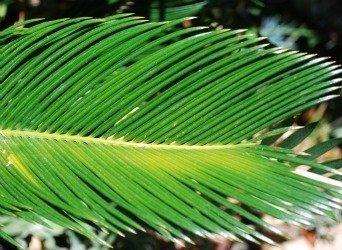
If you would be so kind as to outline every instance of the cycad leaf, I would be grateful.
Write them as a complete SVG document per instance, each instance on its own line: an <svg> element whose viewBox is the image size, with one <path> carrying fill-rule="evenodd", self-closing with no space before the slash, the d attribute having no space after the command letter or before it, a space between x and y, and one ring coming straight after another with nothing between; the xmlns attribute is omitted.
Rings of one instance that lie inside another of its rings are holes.
<svg viewBox="0 0 342 250"><path fill-rule="evenodd" d="M318 123L316 122L314 123L312 123L298 130L292 134L283 141L281 142L279 146L281 147L288 148L293 148L297 146L311 134L317 126Z"/></svg>
<svg viewBox="0 0 342 250"><path fill-rule="evenodd" d="M14 240L8 235L4 232L0 230L0 238L1 238L16 246L20 249L24 248L22 246L21 247L19 243Z"/></svg>
<svg viewBox="0 0 342 250"><path fill-rule="evenodd" d="M156 21L160 20L163 18L165 20L172 20L189 16L193 16L196 15L202 11L204 7L208 4L207 1L199 0L193 1L195 0L180 0L166 1L162 2L157 0L151 1L150 18L151 20ZM160 16L164 13L164 17ZM164 6L161 5L163 4Z"/></svg>
<svg viewBox="0 0 342 250"><path fill-rule="evenodd" d="M282 127L273 129L265 133L262 133L261 135L254 138L250 141L256 142L261 141L261 144L268 145L269 145L275 142L279 137L281 135L289 131L297 130L303 127L293 126L289 126L291 127Z"/></svg>
<svg viewBox="0 0 342 250"><path fill-rule="evenodd" d="M336 147L342 144L342 138L334 138L329 140L314 146L304 151L309 154L310 154L310 159L315 159L320 156L324 154L335 147Z"/></svg>
<svg viewBox="0 0 342 250"><path fill-rule="evenodd" d="M236 239L269 240L263 235L238 220L235 215L244 217L256 224L279 231L226 197L233 198L244 205L283 220L300 224L314 224L313 213L323 214L339 207L341 195L340 187L304 177L293 172L292 163L310 165L313 169L332 170L327 166L296 157L291 150L246 143L256 133L311 106L334 97L330 93L336 89L338 69L322 59L310 60L311 56L298 53L266 48L256 39L237 31L222 31L202 32L203 28L173 29L184 20L161 23L149 23L136 17L118 15L102 19L77 18L43 22L37 20L22 27L16 26L0 32L1 79L0 92L0 188L0 210L28 220L39 222L42 217L91 237L96 237L83 223L97 226L119 234L141 230L148 226L167 239L181 238L190 241L184 230L207 237L215 233Z"/></svg>
<svg viewBox="0 0 342 250"><path fill-rule="evenodd" d="M259 142L264 145L272 145L276 144L279 139L283 136L283 134L279 134L272 136L267 136L267 134L268 133L272 133L272 131L277 131L282 129L283 128L290 128L290 130L295 130L295 131L303 127L298 126L293 126L295 122L295 121L294 117L290 117L270 127L268 132L267 133L266 133L262 133L259 137L266 137Z"/></svg>
<svg viewBox="0 0 342 250"><path fill-rule="evenodd" d="M336 169L341 169L342 167L342 159L337 159L333 160L327 161L323 163L321 163L331 168ZM313 170L309 170L314 173L321 174L327 173L328 172L320 169L311 169Z"/></svg>

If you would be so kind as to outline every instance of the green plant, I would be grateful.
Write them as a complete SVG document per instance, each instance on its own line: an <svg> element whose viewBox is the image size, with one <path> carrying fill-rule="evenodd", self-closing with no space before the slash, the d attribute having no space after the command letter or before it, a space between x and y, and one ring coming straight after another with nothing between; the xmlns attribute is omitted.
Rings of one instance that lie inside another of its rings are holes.
<svg viewBox="0 0 342 250"><path fill-rule="evenodd" d="M256 14L260 13L260 9L265 6L264 1L255 0L247 1L225 0L152 0L150 5L150 14L149 18L154 21L171 20L184 17L190 16L197 15L204 11L204 9L215 7L221 8L227 6L227 5L236 8L240 5L241 6L247 7L248 12L254 13Z"/></svg>
<svg viewBox="0 0 342 250"><path fill-rule="evenodd" d="M309 165L312 169L341 175L334 168L314 162L309 156L294 152L291 148L297 144L298 133L279 147L273 147L265 140L288 131L292 127L282 127L271 130L267 128L314 105L335 97L340 69L324 59L296 52L267 47L257 39L238 31L205 31L200 27L185 29L174 29L186 19L162 23L151 23L134 16L116 15L103 19L81 18L49 21L31 20L8 28L0 32L0 65L1 71L0 100L0 212L32 222L45 224L43 218L91 237L97 237L84 223L119 235L150 227L166 239L175 241L179 238L191 242L186 232L208 237L215 233L234 239L273 242L253 228L240 221L235 214L276 233L280 232L252 213L252 209L286 221L303 225L314 225L314 214L328 214L339 206L341 195L340 183L329 179L317 180L293 172L298 164ZM332 144L315 151L316 156L331 148ZM11 240L4 232L0 231L0 236Z"/></svg>
<svg viewBox="0 0 342 250"><path fill-rule="evenodd" d="M7 13L7 7L11 2L11 0L1 0L0 3L0 22L3 20Z"/></svg>

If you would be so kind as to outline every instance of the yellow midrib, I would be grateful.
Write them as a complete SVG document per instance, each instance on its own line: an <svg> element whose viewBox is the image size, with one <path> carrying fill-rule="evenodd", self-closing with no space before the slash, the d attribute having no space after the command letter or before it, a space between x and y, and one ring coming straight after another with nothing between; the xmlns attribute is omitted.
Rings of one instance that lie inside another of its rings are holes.
<svg viewBox="0 0 342 250"><path fill-rule="evenodd" d="M116 139L96 138L87 136L85 137L77 135L73 135L52 133L40 132L35 131L31 131L11 130L5 129L0 131L0 136L9 137L18 137L31 138L52 140L65 141L70 141L86 143L104 144L108 144L112 145L132 147L147 148L153 148L176 149L196 150L201 149L226 149L231 148L251 146L256 145L252 143L243 143L235 145L188 145L166 144L158 144L138 142L128 142L121 139Z"/></svg>

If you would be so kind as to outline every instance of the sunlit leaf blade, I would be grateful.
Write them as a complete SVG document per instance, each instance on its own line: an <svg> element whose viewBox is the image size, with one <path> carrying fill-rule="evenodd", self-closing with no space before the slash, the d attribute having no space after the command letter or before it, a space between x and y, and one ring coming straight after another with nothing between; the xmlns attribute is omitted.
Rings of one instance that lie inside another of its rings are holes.
<svg viewBox="0 0 342 250"><path fill-rule="evenodd" d="M43 218L94 238L95 234L85 224L121 235L150 227L168 240L179 238L191 242L186 231L209 238L215 233L237 240L272 241L236 218L241 217L275 232L280 232L253 214L249 208L292 223L310 225L315 223L314 214L326 214L340 207L341 190L339 186L302 176L294 172L294 165L302 164L339 175L338 170L298 156L290 149L259 145L252 140L255 134L311 106L335 97L340 69L324 59L314 59L309 55L268 47L255 38L238 31L205 31L201 28L177 29L185 19L162 23L151 23L134 16L118 15L102 19L80 18L43 22L38 20L22 26L12 27L0 32L0 130L0 212L43 224Z"/></svg>
<svg viewBox="0 0 342 250"><path fill-rule="evenodd" d="M2 178L4 187L17 184L25 187L22 194L18 189L13 197L34 197L38 215L47 209L52 214L47 218L57 223L62 223L53 208L48 208L44 201L65 210L78 218L95 222L116 232L139 229L138 225L125 215L124 211L129 211L162 234L165 226L177 237L186 237L173 226L177 226L204 235L212 232L224 234L233 230L236 235L242 237L248 233L258 238L258 234L205 200L216 193L216 197L222 197L217 202L222 205L228 204L235 211L243 210L227 202L223 197L230 196L250 206L284 220L301 222L309 223L313 219L308 211L320 213L332 209L329 205L324 205L328 198L333 205L335 199L319 192L314 186L321 186L333 191L334 187L300 177L289 171L288 166L266 160L259 156L246 153L251 146L168 146L118 143L111 141L90 138L85 140L75 137L43 135L36 133L15 133L4 131L6 143L4 150L11 153L7 156L8 164ZM117 204L117 211L107 204L111 199ZM300 181L285 186L287 179ZM91 187L102 193L107 199L101 198ZM53 164L56 168L46 169L47 164ZM200 186L200 193L193 192ZM27 205L33 206L32 202L28 201ZM244 211L247 216L252 217L248 212ZM41 216L48 216L45 211ZM269 189L271 184L275 190ZM304 181L306 185L299 184ZM29 143L30 147L25 146Z"/></svg>

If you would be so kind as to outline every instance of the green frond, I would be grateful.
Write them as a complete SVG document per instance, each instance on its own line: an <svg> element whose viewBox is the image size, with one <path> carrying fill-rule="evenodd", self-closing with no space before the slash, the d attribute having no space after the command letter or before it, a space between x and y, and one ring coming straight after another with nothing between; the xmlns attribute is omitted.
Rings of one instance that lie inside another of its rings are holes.
<svg viewBox="0 0 342 250"><path fill-rule="evenodd" d="M310 124L298 130L292 134L284 140L279 144L280 147L289 148L293 148L297 146L313 132L317 126L318 122L315 122Z"/></svg>
<svg viewBox="0 0 342 250"><path fill-rule="evenodd" d="M165 12L164 13L165 17L162 17L165 20L172 20L184 17L197 15L208 5L208 1L198 0L195 1L191 0L183 0L163 1L165 6L161 6L161 2L157 0L153 0L155 1L151 1L150 14L150 19L153 21L159 21L161 20L161 13Z"/></svg>
<svg viewBox="0 0 342 250"><path fill-rule="evenodd" d="M161 23L152 23L137 17L126 15L117 15L102 19L83 18L48 21L37 20L14 26L0 32L0 212L42 224L43 218L94 238L95 234L85 224L121 235L150 227L168 240L182 239L191 242L187 232L211 238L214 233L237 240L271 241L252 227L240 221L239 216L276 233L281 233L254 214L251 210L267 214L285 221L302 225L315 224L314 214L325 214L340 208L341 183L326 178L321 180L296 173L294 166L304 164L319 172L330 172L340 176L338 169L314 162L312 158L296 154L290 149L260 145L260 141L290 130L285 126L253 138L257 133L314 105L333 98L340 79L335 77L342 71L326 59L291 51L268 47L259 40L239 31L206 31L203 27L184 29L176 28L184 19ZM312 149L313 156L331 147L335 142L320 149ZM8 237L0 231L0 237Z"/></svg>
<svg viewBox="0 0 342 250"><path fill-rule="evenodd" d="M14 240L8 235L2 231L0 229L0 238L4 239L5 240L18 247L18 248L22 248L19 243Z"/></svg>

